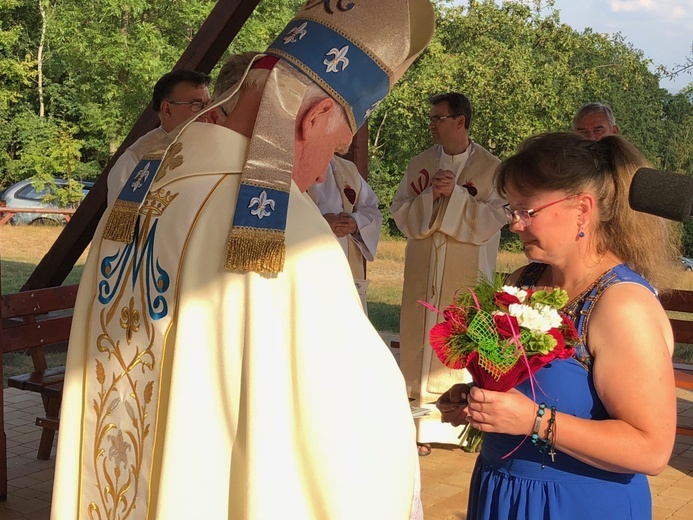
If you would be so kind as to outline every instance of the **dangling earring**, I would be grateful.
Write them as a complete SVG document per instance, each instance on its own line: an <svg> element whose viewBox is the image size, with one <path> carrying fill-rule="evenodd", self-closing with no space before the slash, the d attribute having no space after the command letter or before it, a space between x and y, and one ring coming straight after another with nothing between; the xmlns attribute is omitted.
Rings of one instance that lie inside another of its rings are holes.
<svg viewBox="0 0 693 520"><path fill-rule="evenodd" d="M579 223L579 229L578 238L581 239L585 237L585 233L583 229L583 224L581 223Z"/></svg>

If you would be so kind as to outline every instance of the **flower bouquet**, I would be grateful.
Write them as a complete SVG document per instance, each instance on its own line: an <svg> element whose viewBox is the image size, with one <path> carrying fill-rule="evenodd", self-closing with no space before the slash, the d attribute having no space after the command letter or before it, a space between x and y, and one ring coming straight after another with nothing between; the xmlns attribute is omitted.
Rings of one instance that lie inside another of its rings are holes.
<svg viewBox="0 0 693 520"><path fill-rule="evenodd" d="M535 372L555 359L564 359L572 356L577 339L577 332L571 320L562 310L568 302L567 292L561 289L541 290L522 289L502 284L502 280L499 276L494 282L483 281L474 288L456 294L453 302L442 312L425 302L420 301L424 306L443 315L444 319L429 331L429 341L437 356L444 365L452 369L467 369L478 387L495 391L506 391L531 377ZM470 445L471 452L480 439L465 439L461 441ZM475 436L468 427L464 435Z"/></svg>

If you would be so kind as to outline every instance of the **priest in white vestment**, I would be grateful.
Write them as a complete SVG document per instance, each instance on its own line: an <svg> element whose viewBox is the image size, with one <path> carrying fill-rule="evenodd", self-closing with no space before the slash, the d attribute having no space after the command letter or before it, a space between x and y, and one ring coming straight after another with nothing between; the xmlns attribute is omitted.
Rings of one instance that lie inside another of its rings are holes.
<svg viewBox="0 0 693 520"><path fill-rule="evenodd" d="M360 174L355 164L335 155L330 162L326 172L324 182L315 184L308 189L307 193L316 204L337 238L348 260L352 275L365 311L367 312L367 286L365 262L374 260L377 249L382 223L382 215L378 207L378 197Z"/></svg>
<svg viewBox="0 0 693 520"><path fill-rule="evenodd" d="M266 52L259 56L245 81L218 100L219 107L234 95L239 101L223 125L188 122L163 156L144 156L97 228L79 289L69 345L51 515L52 519L262 520L399 519L421 518L415 434L403 379L392 356L363 313L344 253L316 206L301 193L322 177L333 153L346 151L357 128L431 39L435 14L429 0L384 0L380 2L351 2L347 6L308 2ZM380 20L388 15L388 37L382 36Z"/></svg>
<svg viewBox="0 0 693 520"><path fill-rule="evenodd" d="M413 405L431 409L431 413L417 420L417 439L420 455L430 454L430 443L457 443L463 428L440 422L440 414L433 403L453 384L471 380L467 371L451 371L439 361L429 344L428 332L442 317L421 305L417 300L422 300L442 310L452 302L455 292L475 285L480 275L492 280L495 269L501 229L506 222L503 206L507 202L498 195L493 186L494 175L499 159L470 139L468 133L472 113L471 104L464 94L452 92L431 97L429 126L435 145L412 159L394 197L390 210L399 229L408 238L405 255L404 281L400 325L400 364Z"/></svg>
<svg viewBox="0 0 693 520"><path fill-rule="evenodd" d="M187 69L178 69L163 75L153 87L151 107L159 116L160 125L139 138L122 153L109 172L107 182L108 187L107 200L108 206L112 206L133 170L145 155L150 154L161 156L177 135L175 129L206 107L210 100L209 89L210 77L206 74ZM207 121L206 116L202 116L201 121Z"/></svg>

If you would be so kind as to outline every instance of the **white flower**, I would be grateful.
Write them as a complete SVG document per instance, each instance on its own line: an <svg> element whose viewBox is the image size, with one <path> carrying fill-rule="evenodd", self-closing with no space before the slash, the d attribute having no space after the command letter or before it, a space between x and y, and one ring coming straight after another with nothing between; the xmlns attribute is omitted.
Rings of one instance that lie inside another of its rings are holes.
<svg viewBox="0 0 693 520"><path fill-rule="evenodd" d="M548 305L539 305L535 308L521 304L510 304L508 310L508 314L517 318L519 326L534 332L546 333L552 328L557 328L563 323L558 312Z"/></svg>
<svg viewBox="0 0 693 520"><path fill-rule="evenodd" d="M521 303L525 302L528 292L518 287L512 286L503 286L500 291L507 293L516 297L520 300Z"/></svg>

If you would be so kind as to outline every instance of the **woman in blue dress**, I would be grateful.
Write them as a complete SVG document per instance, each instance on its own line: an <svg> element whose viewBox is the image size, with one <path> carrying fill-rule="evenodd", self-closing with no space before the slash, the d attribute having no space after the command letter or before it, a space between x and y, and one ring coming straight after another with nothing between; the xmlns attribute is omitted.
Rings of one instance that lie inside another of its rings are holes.
<svg viewBox="0 0 693 520"><path fill-rule="evenodd" d="M568 311L577 326L580 342L573 358L552 362L534 374L534 386L527 381L507 392L496 392L456 384L438 401L443 420L457 425L467 422L486 433L470 485L468 519L611 519L651 519L652 513L651 496L646 475L657 475L667 466L675 438L676 402L672 363L673 339L669 322L653 287L668 287L666 275L678 256L678 243L672 225L660 218L631 210L628 201L629 185L637 168L648 165L640 153L624 139L612 135L594 143L572 133L550 133L528 139L514 156L502 163L497 173L497 190L507 197L510 230L519 235L530 264L509 276L508 284L523 287L562 287L569 295Z"/></svg>

